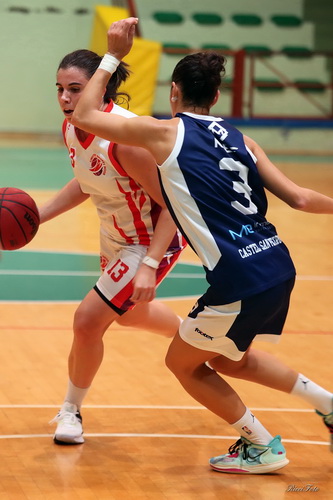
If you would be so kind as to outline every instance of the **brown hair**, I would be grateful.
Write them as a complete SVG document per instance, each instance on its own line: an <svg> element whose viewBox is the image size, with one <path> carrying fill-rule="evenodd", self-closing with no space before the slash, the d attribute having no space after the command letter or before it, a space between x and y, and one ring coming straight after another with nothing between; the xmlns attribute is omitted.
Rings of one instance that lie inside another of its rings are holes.
<svg viewBox="0 0 333 500"><path fill-rule="evenodd" d="M57 69L66 69L71 67L75 67L83 70L87 78L90 79L97 69L102 59L102 57L92 51L85 49L80 49L66 55L61 61ZM125 82L130 73L127 64L121 61L115 73L111 77L107 85L105 93L103 97L105 104L111 101L118 102L122 99L128 101L130 100L130 96L125 93L117 91L122 82Z"/></svg>

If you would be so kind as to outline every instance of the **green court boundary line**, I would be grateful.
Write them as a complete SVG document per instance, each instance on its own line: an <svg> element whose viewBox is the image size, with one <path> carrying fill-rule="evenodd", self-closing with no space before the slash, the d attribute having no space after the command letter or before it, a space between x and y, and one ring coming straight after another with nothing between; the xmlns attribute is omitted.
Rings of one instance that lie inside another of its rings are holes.
<svg viewBox="0 0 333 500"><path fill-rule="evenodd" d="M46 250L40 249L33 249L20 249L16 251L12 251L0 250L0 263L1 261L1 254L4 253L8 253L8 254L16 252L25 253L43 253L60 254L67 255L65 254L78 255L86 256L84 255L93 256L99 258L100 254L95 252L88 252L77 250L79 251L71 250L60 250L44 249ZM182 260L175 263L178 264L190 265L198 267L202 267L202 264L197 262L185 261Z"/></svg>
<svg viewBox="0 0 333 500"><path fill-rule="evenodd" d="M53 301L47 300L44 301L40 300L0 300L0 304L38 304L78 304L82 302L82 300L51 300ZM169 301L178 300L176 301L198 299L200 295L196 294L197 295L184 296L162 297L155 298L154 300L162 302L163 301Z"/></svg>

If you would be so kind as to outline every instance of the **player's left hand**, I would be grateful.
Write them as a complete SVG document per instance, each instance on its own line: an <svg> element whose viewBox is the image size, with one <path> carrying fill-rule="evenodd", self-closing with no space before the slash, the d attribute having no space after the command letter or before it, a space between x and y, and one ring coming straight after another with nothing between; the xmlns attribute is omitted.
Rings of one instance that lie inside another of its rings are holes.
<svg viewBox="0 0 333 500"><path fill-rule="evenodd" d="M138 270L133 280L133 292L131 298L131 300L135 303L151 302L155 298L156 294L156 270L147 266L142 264Z"/></svg>
<svg viewBox="0 0 333 500"><path fill-rule="evenodd" d="M108 48L108 52L116 58L120 60L128 54L132 48L134 35L135 31L135 27L138 22L138 18L130 17L125 19L112 23L107 33Z"/></svg>

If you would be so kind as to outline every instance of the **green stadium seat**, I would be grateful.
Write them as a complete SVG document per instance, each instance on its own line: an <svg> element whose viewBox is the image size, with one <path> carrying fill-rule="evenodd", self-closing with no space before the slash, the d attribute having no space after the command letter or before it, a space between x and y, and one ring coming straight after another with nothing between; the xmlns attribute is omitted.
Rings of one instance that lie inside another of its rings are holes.
<svg viewBox="0 0 333 500"><path fill-rule="evenodd" d="M262 24L263 22L262 18L259 15L255 14L236 14L231 16L232 20L237 24L243 26L258 26Z"/></svg>
<svg viewBox="0 0 333 500"><path fill-rule="evenodd" d="M160 12L156 12L153 14L153 18L158 22L164 24L178 24L182 23L184 19L183 15L177 12L159 11Z"/></svg>
<svg viewBox="0 0 333 500"><path fill-rule="evenodd" d="M254 85L257 90L264 92L269 92L282 91L284 88L284 86L279 80L275 79L264 78L260 79L256 79L254 82Z"/></svg>
<svg viewBox="0 0 333 500"><path fill-rule="evenodd" d="M206 44L202 44L201 47L204 50L216 50L220 51L231 50L231 48L230 46L225 44L211 43L204 43Z"/></svg>
<svg viewBox="0 0 333 500"><path fill-rule="evenodd" d="M309 92L318 93L324 92L326 87L323 83L318 80L310 79L297 79L293 81L297 86L300 91L305 92Z"/></svg>
<svg viewBox="0 0 333 500"><path fill-rule="evenodd" d="M189 44L188 46L188 43L176 42L164 42L163 45L163 49L173 49L172 51L178 52L176 51L178 50L182 51L182 49L189 49L191 48Z"/></svg>
<svg viewBox="0 0 333 500"><path fill-rule="evenodd" d="M233 83L233 78L231 77L224 77L222 83L222 87L224 87L228 88L232 87Z"/></svg>
<svg viewBox="0 0 333 500"><path fill-rule="evenodd" d="M298 27L302 25L303 24L303 20L299 17L294 15L275 15L271 16L271 21L276 25L280 27L287 27L285 28L292 27Z"/></svg>
<svg viewBox="0 0 333 500"><path fill-rule="evenodd" d="M286 46L281 49L283 53L289 57L294 58L307 58L311 57L312 54L310 49L306 47L300 46Z"/></svg>
<svg viewBox="0 0 333 500"><path fill-rule="evenodd" d="M271 55L272 51L272 49L267 46L263 45L245 45L241 48L243 48L247 54L256 54L260 56L267 56Z"/></svg>
<svg viewBox="0 0 333 500"><path fill-rule="evenodd" d="M221 15L215 13L201 12L199 13L193 13L192 16L193 20L197 23L203 25L218 25L223 23L223 19Z"/></svg>

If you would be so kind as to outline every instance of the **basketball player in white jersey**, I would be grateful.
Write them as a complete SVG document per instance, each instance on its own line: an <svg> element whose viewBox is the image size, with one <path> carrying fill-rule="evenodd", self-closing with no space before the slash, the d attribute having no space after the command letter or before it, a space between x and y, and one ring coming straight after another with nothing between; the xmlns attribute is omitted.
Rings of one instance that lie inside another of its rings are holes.
<svg viewBox="0 0 333 500"><path fill-rule="evenodd" d="M59 105L64 114L63 133L75 178L40 209L41 222L45 222L81 203L89 197L96 207L100 222L100 235L101 275L95 286L85 297L75 313L74 324L74 337L68 363L69 369L68 389L62 406L54 421L58 424L53 439L58 444L80 444L84 442L80 409L84 398L102 361L103 355L103 336L108 327L115 321L119 324L144 329L172 338L178 330L180 319L165 305L154 300L156 287L176 263L185 244L166 207L161 193L154 160L148 152L141 148L119 145L79 129L71 124L73 112L85 86L100 63L101 57L88 50L78 50L63 57L57 72L57 85ZM129 73L124 62L105 87L100 103L100 109L107 114L118 114L130 119L135 115L114 103L123 96L116 91L121 82L125 80Z"/></svg>
<svg viewBox="0 0 333 500"><path fill-rule="evenodd" d="M241 437L226 453L210 460L213 469L221 472L262 474L280 469L289 463L280 436L273 436L248 409L235 391L217 372L251 381L301 397L312 405L322 418L332 437L333 428L332 393L282 363L272 355L253 349L251 345L254 339L277 341L282 331L295 278L295 269L287 248L277 234L275 227L266 219L267 201L264 188L269 190L293 208L313 213L333 214L333 199L312 190L300 187L287 178L273 165L259 146L220 117L209 116L210 109L217 101L225 62L224 57L216 53L189 54L179 62L173 72L170 96L172 120L157 120L151 117L138 117L128 120L116 115L100 113L99 102L105 86L121 60L131 48L137 18L130 18L113 24L108 33L108 52L83 93L72 119L76 126L118 143L145 147L155 158L165 199L177 225L202 261L209 287L190 312L171 343L166 360L167 364L189 394L232 426Z"/></svg>

